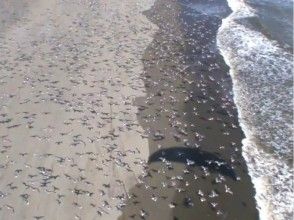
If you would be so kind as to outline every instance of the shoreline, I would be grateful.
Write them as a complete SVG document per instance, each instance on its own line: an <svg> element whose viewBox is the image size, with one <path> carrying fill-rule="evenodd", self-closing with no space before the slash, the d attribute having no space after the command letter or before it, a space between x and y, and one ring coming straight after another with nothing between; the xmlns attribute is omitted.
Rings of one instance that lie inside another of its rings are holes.
<svg viewBox="0 0 294 220"><path fill-rule="evenodd" d="M233 12L228 17L224 19L218 35L218 44L226 62L230 67L230 74L233 81L234 100L238 108L240 124L246 136L242 141L243 149L243 156L246 160L250 175L256 191L255 197L259 214L261 220L265 220L270 219L274 220L291 218L292 214L291 205L293 198L293 173L292 156L293 150L291 146L293 141L291 123L286 119L294 117L285 109L292 109L293 102L288 101L284 96L293 92L286 85L293 83L291 71L293 54L288 53L289 48L284 48L277 42L258 31L252 30L245 25L239 24L237 20L245 20L255 16L252 8L245 4L241 5L237 2L229 0L228 2ZM240 48L246 44L246 51L242 53ZM268 93L268 88L272 88L270 96L266 96ZM256 85L256 94L247 91L252 91ZM250 82L250 77L254 78L254 82ZM250 74L252 71L252 67L255 74ZM269 85L268 78L272 80ZM255 57L253 61L250 57ZM226 37L228 34L231 38ZM234 39L238 39L237 43Z"/></svg>

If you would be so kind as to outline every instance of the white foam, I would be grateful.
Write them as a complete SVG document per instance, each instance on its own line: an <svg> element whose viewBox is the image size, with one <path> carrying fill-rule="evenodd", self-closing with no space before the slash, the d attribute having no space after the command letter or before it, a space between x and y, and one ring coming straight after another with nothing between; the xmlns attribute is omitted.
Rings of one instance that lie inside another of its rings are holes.
<svg viewBox="0 0 294 220"><path fill-rule="evenodd" d="M292 55L280 48L276 42L268 40L262 33L255 31L244 25L244 18L255 16L253 8L248 7L243 1L231 0L227 1L233 12L230 16L224 19L218 34L218 44L222 54L226 62L230 67L230 72L233 82L234 99L238 108L239 120L246 137L243 141L243 156L246 160L250 175L256 190L255 196L258 206L260 218L262 220L274 219L272 220L290 219L293 213L293 207L292 166L287 162L292 156L292 146L293 142L292 137L292 95Z"/></svg>

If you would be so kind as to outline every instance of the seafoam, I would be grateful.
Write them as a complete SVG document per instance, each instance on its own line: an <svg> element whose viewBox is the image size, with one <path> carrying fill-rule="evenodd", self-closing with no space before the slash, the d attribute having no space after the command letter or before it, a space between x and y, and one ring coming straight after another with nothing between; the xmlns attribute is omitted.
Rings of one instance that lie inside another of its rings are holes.
<svg viewBox="0 0 294 220"><path fill-rule="evenodd" d="M224 19L218 33L218 45L226 62L230 67L230 72L233 82L234 99L238 109L240 123L246 137L243 141L243 155L246 161L256 192L255 198L257 202L260 218L262 220L274 220L291 219L293 214L293 206L294 202L293 191L293 168L292 163L293 147L292 127L293 117L293 89L292 91L293 81L292 75L293 67L293 55L285 50L276 42L267 38L264 34L253 28L246 22L248 18L255 17L255 11L242 1L236 0L228 0L229 5L233 12L228 17Z"/></svg>

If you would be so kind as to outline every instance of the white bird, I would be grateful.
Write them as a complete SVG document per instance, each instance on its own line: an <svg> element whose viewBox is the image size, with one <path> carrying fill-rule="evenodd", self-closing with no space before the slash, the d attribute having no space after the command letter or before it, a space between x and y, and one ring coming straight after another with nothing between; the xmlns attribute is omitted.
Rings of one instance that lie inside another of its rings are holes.
<svg viewBox="0 0 294 220"><path fill-rule="evenodd" d="M176 204L172 202L169 204L170 209L171 208L175 208L176 206Z"/></svg>
<svg viewBox="0 0 294 220"><path fill-rule="evenodd" d="M204 196L204 195L203 191L199 190L198 191L198 195L202 197Z"/></svg>
<svg viewBox="0 0 294 220"><path fill-rule="evenodd" d="M225 192L230 194L234 194L233 193L230 188L226 185L225 186Z"/></svg>
<svg viewBox="0 0 294 220"><path fill-rule="evenodd" d="M187 159L186 160L186 164L189 166L191 166L195 164L195 161Z"/></svg>

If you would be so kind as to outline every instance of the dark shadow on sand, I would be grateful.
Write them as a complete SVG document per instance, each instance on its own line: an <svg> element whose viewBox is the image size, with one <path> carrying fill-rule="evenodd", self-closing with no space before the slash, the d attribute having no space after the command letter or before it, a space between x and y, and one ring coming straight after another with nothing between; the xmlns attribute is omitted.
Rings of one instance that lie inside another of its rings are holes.
<svg viewBox="0 0 294 220"><path fill-rule="evenodd" d="M184 147L172 147L170 148L162 149L152 154L149 158L148 163L150 164L154 162L159 162L165 160L172 162L184 163L188 166L203 166L208 168L212 172L217 172L234 180L236 180L236 173L228 163L224 160L220 158L215 154L203 151L196 149Z"/></svg>

